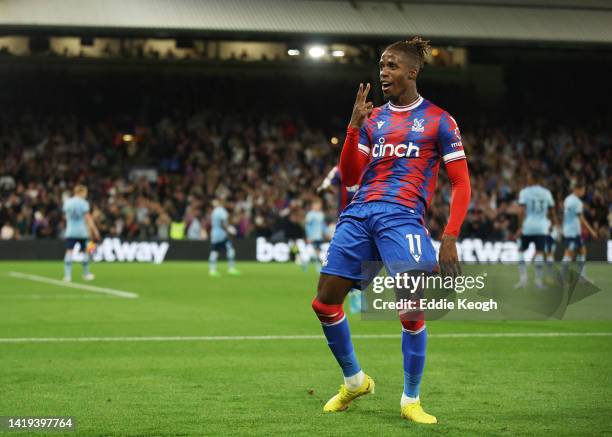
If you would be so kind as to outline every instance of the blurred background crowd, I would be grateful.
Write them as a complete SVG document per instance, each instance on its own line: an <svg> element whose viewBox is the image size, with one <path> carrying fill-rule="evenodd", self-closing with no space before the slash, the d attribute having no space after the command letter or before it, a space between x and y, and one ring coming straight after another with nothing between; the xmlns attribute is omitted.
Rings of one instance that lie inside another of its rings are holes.
<svg viewBox="0 0 612 437"><path fill-rule="evenodd" d="M224 199L239 238L258 236L279 240L303 237L303 220L319 185L337 161L344 138L342 123L326 131L294 114L256 115L203 110L192 112L170 111L154 120L146 117L130 121L128 130L124 119L100 118L81 118L75 113L49 115L21 114L17 117L4 115L0 126L0 239L57 238L63 235L62 203L76 182L87 184L93 216L103 236L131 239L208 239L213 198ZM563 198L570 192L570 183L578 177L586 180L585 214L602 240L610 237L611 214L609 191L611 179L608 168L611 137L604 119L591 125L555 125L536 119L530 122L509 125L481 122L462 125L463 142L467 150L472 181L472 202L460 236L494 240L514 239L517 229L517 198L528 171L539 173L555 196L558 217L562 215ZM442 167L437 191L429 210L427 224L434 238L439 238L448 217L450 186ZM336 192L323 193L327 218L331 232L338 213Z"/></svg>

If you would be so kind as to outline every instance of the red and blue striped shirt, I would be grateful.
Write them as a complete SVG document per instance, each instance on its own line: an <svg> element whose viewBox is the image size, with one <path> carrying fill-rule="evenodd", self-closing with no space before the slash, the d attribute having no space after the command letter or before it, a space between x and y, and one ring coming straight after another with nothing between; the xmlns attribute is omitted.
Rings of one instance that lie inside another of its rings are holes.
<svg viewBox="0 0 612 437"><path fill-rule="evenodd" d="M410 208L423 216L430 203L435 190L440 162L448 163L466 158L459 129L456 122L450 114L420 96L413 104L401 107L388 103L374 109L360 130L358 150L367 156L369 160L361 176L359 188L351 203L362 203L374 201L382 201L400 204Z"/></svg>

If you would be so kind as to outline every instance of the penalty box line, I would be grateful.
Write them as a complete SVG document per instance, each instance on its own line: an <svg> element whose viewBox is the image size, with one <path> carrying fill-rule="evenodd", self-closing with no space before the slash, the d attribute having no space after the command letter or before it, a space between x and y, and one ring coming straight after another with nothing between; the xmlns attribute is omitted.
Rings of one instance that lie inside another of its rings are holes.
<svg viewBox="0 0 612 437"><path fill-rule="evenodd" d="M123 298L132 299L139 298L138 294L131 292L84 284L74 283L54 279L41 276L16 272L9 272L9 276L14 278L35 281L67 288L73 288L97 293L101 293Z"/></svg>
<svg viewBox="0 0 612 437"><path fill-rule="evenodd" d="M260 341L283 340L321 340L325 337L321 335L270 335L266 336L161 336L139 337L46 337L18 338L0 338L0 343L30 343L83 342L170 342L188 341L203 342L226 341ZM522 338L581 337L612 337L612 332L518 332L516 333L454 333L428 334L429 338L449 339L466 338ZM355 339L401 339L401 334L358 334L351 337Z"/></svg>

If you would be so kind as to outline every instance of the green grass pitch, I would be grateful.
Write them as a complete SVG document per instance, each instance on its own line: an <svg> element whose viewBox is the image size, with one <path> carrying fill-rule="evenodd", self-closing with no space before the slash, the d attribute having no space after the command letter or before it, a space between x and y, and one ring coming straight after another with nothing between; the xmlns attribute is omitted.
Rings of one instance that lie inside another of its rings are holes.
<svg viewBox="0 0 612 437"><path fill-rule="evenodd" d="M242 340L204 341L185 340L98 342L0 342L0 416L75 416L78 429L65 435L102 436L303 435L474 435L612 435L612 336L486 337L450 338L436 335L448 333L612 333L611 321L471 322L432 321L428 325L430 337L421 397L427 410L438 417L438 426L418 426L400 419L399 403L402 387L402 373L399 322L365 322L351 315L352 334L397 334L396 338L363 338L353 340L362 366L377 382L376 394L357 401L343 414L323 414L322 406L341 384L341 374L323 339ZM202 336L321 335L320 326L309 306L318 280L315 272L304 273L294 265L241 263L242 277L208 278L206 263L122 264L94 264L96 279L91 285L139 293L134 300L12 277L10 271L59 279L62 275L62 262L1 262L0 267L0 338ZM610 265L590 266L589 274L606 294L612 290ZM57 432L20 433L14 435L63 435ZM75 265L75 278L80 274L80 266Z"/></svg>

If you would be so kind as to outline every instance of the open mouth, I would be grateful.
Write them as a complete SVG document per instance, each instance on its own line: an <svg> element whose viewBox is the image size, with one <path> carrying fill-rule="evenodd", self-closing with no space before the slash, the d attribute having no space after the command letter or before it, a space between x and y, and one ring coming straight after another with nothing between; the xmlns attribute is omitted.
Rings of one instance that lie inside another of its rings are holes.
<svg viewBox="0 0 612 437"><path fill-rule="evenodd" d="M387 92L389 90L392 85L390 82L386 81L381 81L381 87L383 92Z"/></svg>

